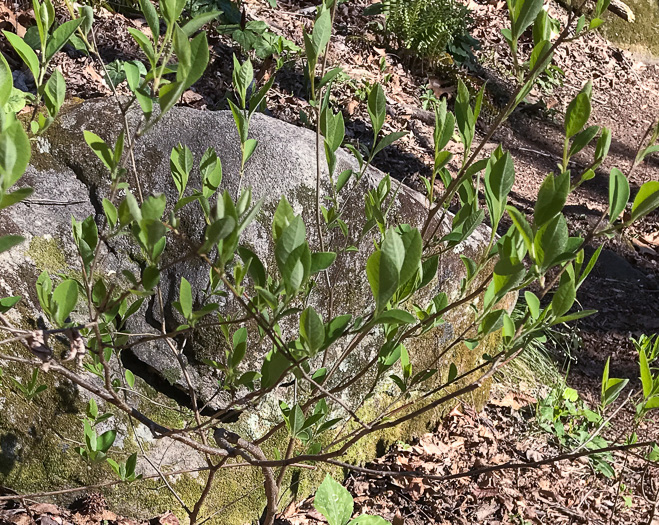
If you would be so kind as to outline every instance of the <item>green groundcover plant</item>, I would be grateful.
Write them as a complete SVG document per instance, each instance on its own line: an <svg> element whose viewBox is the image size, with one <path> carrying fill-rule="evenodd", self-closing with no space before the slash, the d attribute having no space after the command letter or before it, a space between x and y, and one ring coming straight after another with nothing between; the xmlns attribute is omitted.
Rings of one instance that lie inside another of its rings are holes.
<svg viewBox="0 0 659 525"><path fill-rule="evenodd" d="M157 9L149 0L139 0L151 34L128 28L144 55L144 68L131 61L120 65L140 119L109 142L86 130L83 138L107 169L110 189L102 200L103 219L72 220L72 236L80 259L81 275L65 279L42 272L35 289L48 328L29 332L12 327L6 312L20 304L21 296L0 298L0 318L9 337L3 340L0 362L26 365L34 370L29 380L19 381L25 398L33 399L43 392L38 373L57 375L92 394L81 429L81 445L74 451L87 461L107 464L122 482L139 482L138 455L112 455L117 429L99 430L98 423L112 423L109 407L147 426L155 439L172 439L206 456L205 487L194 505L180 504L193 524L213 513L204 504L223 467L236 459L262 473L266 504L261 523L272 525L281 500L283 479L288 469L311 464L371 471L341 461L341 457L372 433L395 427L473 392L514 359L548 327L590 315L591 311L573 311L576 293L593 268L601 248L588 260L583 249L623 230L659 207L659 181L647 182L632 196L627 176L646 156L658 150L656 125L647 132L635 162L626 175L615 167L610 172L609 206L583 238L570 233L563 209L569 194L592 178L607 156L612 137L609 129L589 124L593 91L589 82L570 103L565 114L563 156L555 172L545 176L530 219L507 201L516 176L512 156L500 146L486 156L482 149L547 68L558 45L596 29L607 1L599 0L591 21L573 12L559 34L543 30L540 0L510 0L511 28L505 34L516 57L518 37L531 26L538 40L527 60L517 60L523 70L518 87L483 138L475 142L483 90L473 96L460 81L453 113L444 100L435 107L433 176L426 180L428 211L421 228L394 222L388 213L396 194L389 176L364 196L363 227L356 233L342 207L377 155L405 133L383 134L387 100L381 85L372 86L366 100L374 138L370 147L348 146L359 168L337 172L337 151L346 141L343 114L334 110L328 89L341 70L325 68L336 2L327 1L318 7L313 28L303 36L317 149L315 224L305 224L283 195L273 215L270 240L276 261L268 267L240 239L261 210L248 186L233 195L222 187L222 162L216 151L207 149L193 174L194 158L184 143L171 151L171 176L178 198L172 203L143 186L131 160L136 141L151 130L203 74L209 62L209 45L202 27L218 13L202 13L181 23L185 0L161 0ZM173 305L184 321L170 333L155 334L171 347L173 365L180 367L192 396L189 425L174 429L141 413L134 402L135 376L121 365L120 354L139 340L124 331L127 320L138 312L144 301L159 296L163 259L175 238L188 247L188 253L175 254L179 265L194 257L208 266L210 289L196 291L184 277L178 281L178 299ZM52 0L33 0L39 41L36 51L13 33L3 34L34 77L37 91L27 132L10 102L15 94L8 62L0 58L0 210L17 204L31 194L30 188L16 186L28 165L32 143L56 119L65 98L66 79L48 63L71 37L92 41L93 10L72 10L73 19L56 26ZM463 344L472 351L490 334L500 333L500 347L468 370L452 364L444 369L414 367L413 341L437 326L459 308L467 308L468 327L447 342L447 349ZM183 355L184 342L199 329L216 326L227 340L223 352L205 364L216 369L226 401L213 418L201 414ZM273 78L256 87L252 63L234 58L232 111L240 144L242 178L259 143L249 135L251 118L264 107ZM459 247L484 222L492 228L486 248L477 260L461 255L465 274L454 297L439 292L421 305L413 299L435 279L442 255ZM219 421L235 407L255 407L281 385L295 383L295 396L280 403L279 419L264 437L253 441L223 427ZM332 269L338 254L353 259L352 272L365 275L373 296L368 310L356 312L333 300ZM119 282L96 272L102 243L121 235L141 251L143 263L138 273L126 267ZM332 479L325 479L315 503L330 523L383 523L380 517L352 517L352 499ZM360 412L369 395L347 402L342 393L365 376L376 384L387 381L397 390L390 403L368 419ZM659 381L643 350L639 355L645 402L639 412L641 417L656 404ZM377 341L377 357L344 375L337 372L365 340ZM205 232L202 241L191 240L180 227L180 213L184 207L196 207ZM515 319L499 304L508 294L522 292L532 284L536 292L524 291L526 307ZM617 399L623 381L607 376L603 377L603 409ZM456 132L464 147L457 173L446 168L453 155L446 147ZM572 172L570 158L591 144L592 162L583 172ZM288 448L266 455L264 443L277 432L288 433ZM71 349L63 360L55 356L47 338L54 334L67 338ZM6 252L23 241L20 235L1 235L0 252ZM373 236L366 258L358 260L354 246L367 235ZM240 311L227 313L215 301L218 296L232 297ZM495 235L505 214L513 223L501 236ZM649 447L649 443L630 441L619 449ZM245 358L247 352L261 356L250 366ZM320 188L328 180L330 192L324 199ZM198 189L189 188L190 177L198 177ZM316 229L313 246L308 239L308 228ZM449 233L439 234L443 223L450 224ZM427 475L405 472L379 475ZM192 302L199 292L204 303Z"/></svg>

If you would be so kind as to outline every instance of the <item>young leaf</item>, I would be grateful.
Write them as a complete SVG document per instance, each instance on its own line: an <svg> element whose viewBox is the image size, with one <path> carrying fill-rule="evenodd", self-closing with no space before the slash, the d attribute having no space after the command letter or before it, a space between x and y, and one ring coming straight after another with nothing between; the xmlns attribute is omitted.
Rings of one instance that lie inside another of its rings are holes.
<svg viewBox="0 0 659 525"><path fill-rule="evenodd" d="M546 223L556 216L563 208L566 201L570 186L569 172L562 175L556 176L549 174L545 179L538 192L537 200L534 209L534 222L536 227L539 227Z"/></svg>
<svg viewBox="0 0 659 525"><path fill-rule="evenodd" d="M13 87L13 82L12 73L10 68L4 56L0 54L0 109L4 108L5 105L8 101L11 95Z"/></svg>
<svg viewBox="0 0 659 525"><path fill-rule="evenodd" d="M45 56L46 62L50 62L51 58L68 42L70 38L81 24L84 20L81 18L76 19L65 22L55 29L50 37L49 37Z"/></svg>
<svg viewBox="0 0 659 525"><path fill-rule="evenodd" d="M187 319L191 318L192 312L192 292L190 283L182 276L180 283L180 290L179 301L181 308L181 312L183 316Z"/></svg>
<svg viewBox="0 0 659 525"><path fill-rule="evenodd" d="M367 105L368 112L374 132L374 136L376 140L381 130L385 120L386 114L386 98L382 87L378 82L371 90L368 97L368 107Z"/></svg>
<svg viewBox="0 0 659 525"><path fill-rule="evenodd" d="M205 32L201 32L191 40L189 45L191 57L189 66L186 72L183 82L184 86L183 90L187 89L195 83L203 74L209 62L209 51L207 39Z"/></svg>
<svg viewBox="0 0 659 525"><path fill-rule="evenodd" d="M10 310L13 306L19 302L23 298L20 296L11 296L0 299L0 314L3 314Z"/></svg>
<svg viewBox="0 0 659 525"><path fill-rule="evenodd" d="M65 80L61 73L56 69L45 84L44 89L44 102L50 115L54 117L57 115L65 99L66 85Z"/></svg>
<svg viewBox="0 0 659 525"><path fill-rule="evenodd" d="M399 273L396 265L389 256L381 251L376 251L368 258L366 268L367 276L376 304L376 310L379 312L383 310L388 302L396 291L398 287Z"/></svg>
<svg viewBox="0 0 659 525"><path fill-rule="evenodd" d="M321 12L314 24L312 32L312 40L317 56L324 52L326 46L330 39L332 29L331 10L324 8Z"/></svg>
<svg viewBox="0 0 659 525"><path fill-rule="evenodd" d="M612 224L624 210L629 199L630 193L630 189L628 181L624 174L616 168L613 168L610 173L609 190L609 209L608 207L609 220Z"/></svg>
<svg viewBox="0 0 659 525"><path fill-rule="evenodd" d="M354 506L353 499L349 492L341 484L336 482L328 473L319 487L314 499L314 508L323 515L327 521L329 525L346 525L352 516Z"/></svg>
<svg viewBox="0 0 659 525"><path fill-rule="evenodd" d="M643 396L647 400L652 392L653 388L653 380L646 353L642 347L639 351L639 358L640 376L642 384Z"/></svg>
<svg viewBox="0 0 659 525"><path fill-rule="evenodd" d="M150 0L139 0L140 8L146 20L152 34L152 38L156 43L159 37L160 27L158 15L156 10Z"/></svg>
<svg viewBox="0 0 659 525"><path fill-rule="evenodd" d="M36 54L28 44L24 40L14 33L3 30L3 33L7 39L19 56L27 66L30 71L33 75L35 83L39 77L39 59Z"/></svg>
<svg viewBox="0 0 659 525"><path fill-rule="evenodd" d="M568 139L572 137L581 131L589 119L591 111L591 99L590 94L592 87L589 81L579 94L571 101L567 108L565 122L565 132Z"/></svg>
<svg viewBox="0 0 659 525"><path fill-rule="evenodd" d="M308 346L312 354L315 354L323 345L325 337L325 333L323 321L317 312L311 307L307 307L302 313L300 319L300 334L303 340Z"/></svg>
<svg viewBox="0 0 659 525"><path fill-rule="evenodd" d="M277 242L283 231L291 222L295 216L293 209L284 195L282 196L274 214L272 228L274 241Z"/></svg>
<svg viewBox="0 0 659 525"><path fill-rule="evenodd" d="M562 282L552 297L551 307L552 311L556 317L560 317L568 311L572 306L576 297L576 291L573 277L569 277L561 280L564 282ZM564 276L568 275L567 272Z"/></svg>
<svg viewBox="0 0 659 525"><path fill-rule="evenodd" d="M631 215L633 221L646 215L658 207L659 207L659 181L649 181L642 185L633 202Z"/></svg>
<svg viewBox="0 0 659 525"><path fill-rule="evenodd" d="M85 140L89 146L111 172L115 167L114 154L111 148L106 144L104 140L94 133L84 129L83 134Z"/></svg>
<svg viewBox="0 0 659 525"><path fill-rule="evenodd" d="M56 288L53 293L52 299L55 311L54 312L54 321L59 326L63 325L75 306L78 298L78 285L74 280L70 279L64 281L59 285Z"/></svg>

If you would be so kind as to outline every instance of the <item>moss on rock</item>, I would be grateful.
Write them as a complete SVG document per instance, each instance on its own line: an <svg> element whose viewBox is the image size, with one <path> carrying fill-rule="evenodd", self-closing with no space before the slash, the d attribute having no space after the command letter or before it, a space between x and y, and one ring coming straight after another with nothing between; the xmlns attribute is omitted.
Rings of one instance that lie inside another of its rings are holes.
<svg viewBox="0 0 659 525"><path fill-rule="evenodd" d="M47 235L42 237L36 236L31 239L29 245L26 255L32 259L37 269L51 273L56 273L63 270L68 266L66 257L62 249L61 242L57 239Z"/></svg>

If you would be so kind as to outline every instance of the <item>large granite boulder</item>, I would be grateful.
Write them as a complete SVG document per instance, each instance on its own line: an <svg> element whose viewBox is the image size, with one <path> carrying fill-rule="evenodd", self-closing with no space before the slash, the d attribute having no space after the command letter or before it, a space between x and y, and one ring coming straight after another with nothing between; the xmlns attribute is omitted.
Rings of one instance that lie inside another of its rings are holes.
<svg viewBox="0 0 659 525"><path fill-rule="evenodd" d="M31 164L21 183L36 189L31 199L0 213L0 233L22 233L25 243L0 256L0 296L23 295L23 301L10 314L14 322L26 328L39 323L39 308L34 286L38 274L45 269L53 276L79 275L80 270L70 233L71 215L79 220L93 214L100 225L103 199L109 190L109 175L82 139L82 130L91 130L112 143L122 128L122 118L113 101L101 100L68 107L47 135L37 140ZM175 107L151 132L137 142L134 156L144 194L165 193L170 210L177 195L169 170L170 151L181 142L189 147L198 161L207 147L214 147L223 164L223 186L234 196L239 185L252 187L255 199L265 199L258 219L246 230L244 242L268 264L274 264L270 235L272 215L282 194L304 218L311 247L317 246L315 223L315 134L259 114L253 118L249 135L260 143L247 166L244 181L239 181L239 141L230 112L205 112ZM89 396L61 379L42 373L43 382L54 387L29 406L6 380L0 386L0 484L23 492L48 490L89 483L108 475L108 468L98 465L89 468L71 449L82 436L79 412ZM190 414L178 410L190 402L180 367L163 341L140 345L122 353L124 364L140 378L131 401L156 421L178 428ZM467 327L471 314L459 309L441 326L408 345L417 369L427 367L440 356L438 381L445 377L451 362L466 370L498 342L495 335L473 352L458 344L443 356L447 341ZM155 333L163 324L170 330L181 322L171 304L177 299L179 278L186 277L200 296L209 281L208 267L199 260L191 259L171 267L161 279L165 318L152 300L145 303L129 328L134 332ZM264 501L257 469L227 469L210 496L209 504L219 509L248 489L252 492L214 521L223 524L241 523L258 514ZM113 424L119 428L118 449L133 452L139 439L151 462L166 470L183 470L204 465L203 456L165 439L153 440L145 426L134 427L118 413ZM360 256L340 256L331 275L337 313L366 311L373 300L363 268L373 239L362 239ZM225 401L217 392L217 377L200 360L223 352L219 334L208 331L193 341L185 352L189 370L199 398L214 410ZM464 272L459 253L476 258L488 244L490 231L483 226L455 250L441 255L439 274L421 301L442 290L455 297ZM167 491L154 489L150 481L112 489L110 495L119 509L138 514L151 514L176 505ZM292 389L281 388L256 409L233 414L229 426L249 438L259 438L278 420L277 400L292 398ZM378 447L419 434L435 424L442 413L439 409L409 423L364 440L349 459L361 462L374 456ZM123 269L139 269L141 257L120 237L104 244L98 272L117 277ZM402 184L391 211L391 222L420 226L426 214L425 199ZM346 216L361 225L365 192L382 181L383 173L370 168L345 204ZM188 503L200 493L202 474L175 477L172 484ZM367 338L338 376L371 359L378 350L378 335ZM197 207L184 208L181 228L193 239L202 237L204 224ZM323 474L291 471L288 481L294 494L305 494ZM395 393L391 384L382 383L363 411L374 411ZM343 394L347 403L362 396L368 377ZM351 155L338 151L338 171L357 165ZM14 365L0 362L6 374L26 378L29 372ZM286 436L277 433L264 447L268 450L285 447ZM251 348L247 359L256 363L268 348ZM164 264L180 255L175 239L168 239L173 249ZM140 462L141 471L150 473L150 462ZM133 123L138 115L129 112L128 120ZM234 308L229 299L222 307Z"/></svg>

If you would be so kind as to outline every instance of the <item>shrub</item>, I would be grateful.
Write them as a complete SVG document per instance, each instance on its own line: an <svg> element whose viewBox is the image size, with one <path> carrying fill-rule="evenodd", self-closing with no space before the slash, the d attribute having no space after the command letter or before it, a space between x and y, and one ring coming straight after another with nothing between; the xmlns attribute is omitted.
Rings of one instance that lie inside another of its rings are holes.
<svg viewBox="0 0 659 525"><path fill-rule="evenodd" d="M382 4L382 10L386 17L386 30L392 34L399 44L410 51L418 57L432 61L438 60L446 50L448 45L456 38L466 34L470 18L468 8L454 0L385 0Z"/></svg>
<svg viewBox="0 0 659 525"><path fill-rule="evenodd" d="M337 172L337 152L346 139L343 115L331 107L328 87L341 70L324 71L335 1L320 5L312 32L303 34L316 136L315 242L310 242L304 222L283 194L272 219L272 233L268 239L276 260L267 266L244 243L243 231L258 218L261 202L252 202L251 188L239 188L235 196L222 187L222 162L210 147L201 159L196 188L188 185L195 161L189 148L181 144L170 153L172 182L178 191L173 203L140 183L141 174L130 160L137 140L154 127L204 71L209 61L207 35L197 31L209 17L203 14L180 27L184 0L161 0L159 14L149 0L139 0L152 36L129 29L147 59L146 76L131 62L122 65L138 118L124 119L124 130L107 141L86 129L84 139L107 169L110 187L102 201L104 217L71 222L82 272L66 280L42 272L35 291L49 328L27 332L13 328L3 315L22 300L17 296L0 299L0 319L11 336L4 344L21 341L27 351L4 345L0 361L28 366L33 377L21 392L33 400L44 390L35 369L59 376L94 394L86 412L76 452L88 462L104 464L126 483L139 480L137 453L115 460L113 427L100 435L95 424L109 420L108 409L145 424L155 439L171 439L206 456L207 483L193 509L185 507L191 524L202 520L204 501L226 461L237 459L262 474L267 504L262 523L273 525L287 469L311 463L354 469L339 459L373 433L393 428L477 390L500 369L521 354L547 327L580 318L593 312L571 313L577 290L592 269L601 250L586 260L583 247L624 229L659 206L659 181L646 182L636 194L629 215L622 215L630 200L629 180L619 169L610 171L609 207L583 237L571 236L563 210L569 194L591 178L607 156L611 140L610 129L589 125L592 92L587 83L567 108L559 174L548 173L539 191L531 220L508 202L515 175L512 156L499 147L483 158L483 147L531 89L559 44L588 31L572 16L555 42L542 38L533 53L529 72L484 137L474 144L483 91L474 100L460 81L453 114L442 100L436 107L435 152L432 176L427 182L428 210L421 229L400 222L389 213L398 191L388 176L365 193L363 213L348 217L343 204L354 195L375 156L405 133L382 134L386 118L386 95L378 83L369 92L367 105L374 138L371 148L348 147L356 159L355 168ZM65 79L57 70L49 74L48 62L74 34L88 35L91 15L55 27L52 1L35 2L40 40L39 57L18 35L4 34L34 76L45 111L37 112L27 134L8 105L13 87L9 65L0 55L0 211L30 196L30 189L14 187L27 167L31 142L54 122L65 97ZM161 276L176 279L178 300L172 303L182 324L146 336L164 340L172 352L172 365L180 367L192 400L185 424L177 428L143 414L134 400L135 377L122 365L121 352L140 343L142 334L125 333L128 319L139 311L144 300L161 297ZM501 346L471 367L460 364L418 366L411 343L459 312L466 319L466 329L448 335L447 348L463 345L471 351L492 334L501 334ZM199 410L183 350L200 328L219 328L227 342L206 364L216 370L222 405L212 419ZM262 108L274 77L255 90L252 62L234 58L234 98L229 102L238 133L241 181L258 144L249 131L252 116ZM222 417L239 408L253 409L272 397L281 399L275 425L260 439L234 433ZM348 304L333 304L333 270L337 257L358 276L365 276L373 295L368 306L357 311ZM141 254L139 271L128 265L119 284L98 271L102 242L120 236ZM460 250L465 276L452 296L434 288L443 253ZM640 414L659 405L659 378L641 351L644 398ZM210 285L202 291L181 276L180 265L191 259L200 261L210 273ZM484 251L470 259L460 247L485 220L486 210L491 230ZM501 299L534 284L537 293L525 292L526 306L517 319L501 306ZM202 238L189 238L180 226L183 207L195 207ZM374 413L362 410L378 385L387 385L391 400ZM593 144L593 161L583 173L571 173L570 157ZM617 399L622 381L608 376L608 365L603 378L603 408ZM456 174L447 169L452 153L446 147L457 130L464 149ZM645 135L635 162L657 150L658 126ZM71 351L60 360L47 341L49 335L68 339ZM279 431L288 436L285 451L273 450L267 439ZM344 396L350 387L365 378L371 386L364 396ZM18 235L0 235L0 254L23 241ZM375 357L352 368L348 359L367 348ZM532 23L532 17L517 15L513 37ZM513 224L500 238L496 233L506 213ZM347 523L351 506L347 500L335 524ZM212 301L218 296L230 297L233 310ZM326 483L318 502L339 490ZM428 2L413 2L419 21ZM448 205L458 200L458 213L450 215ZM179 62L170 81L170 58ZM320 192L323 182L330 190L326 200Z"/></svg>

